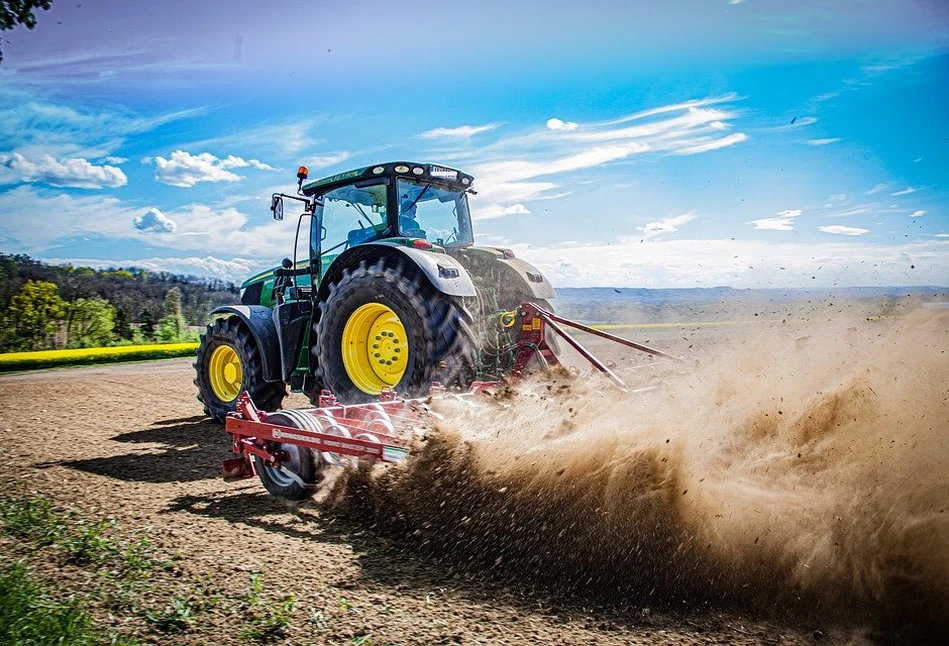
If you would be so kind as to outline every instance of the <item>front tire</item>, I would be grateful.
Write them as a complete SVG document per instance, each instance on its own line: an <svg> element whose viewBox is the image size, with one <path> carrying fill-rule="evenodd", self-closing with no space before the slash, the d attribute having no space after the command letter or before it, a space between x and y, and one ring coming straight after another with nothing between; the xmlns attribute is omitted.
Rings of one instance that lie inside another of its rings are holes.
<svg viewBox="0 0 949 646"><path fill-rule="evenodd" d="M198 389L197 398L204 406L204 411L214 422L223 423L227 414L235 410L238 395L243 391L249 392L257 408L266 411L278 410L287 392L283 382L268 382L263 379L263 367L258 347L250 331L235 316L225 319L219 319L208 326L197 350L194 365L196 373L194 382Z"/></svg>
<svg viewBox="0 0 949 646"><path fill-rule="evenodd" d="M320 317L314 328L317 379L344 402L361 402L375 400L383 390L390 389L409 397L427 394L432 381L438 381L448 386L465 385L474 375L472 354L475 346L470 328L470 317L458 299L439 293L418 273L410 274L410 269L401 263L388 266L382 258L372 266L362 263L356 268L344 271L342 277L330 286L329 295L320 305Z"/></svg>

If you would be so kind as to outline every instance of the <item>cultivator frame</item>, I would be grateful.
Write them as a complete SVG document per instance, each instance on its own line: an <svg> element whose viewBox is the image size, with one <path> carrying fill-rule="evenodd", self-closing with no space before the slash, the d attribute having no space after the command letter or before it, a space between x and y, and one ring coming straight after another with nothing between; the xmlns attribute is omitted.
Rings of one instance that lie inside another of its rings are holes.
<svg viewBox="0 0 949 646"><path fill-rule="evenodd" d="M229 414L225 421L225 430L232 438L232 451L239 456L223 461L223 477L228 480L258 476L253 458L257 457L268 467L284 470L283 463L289 458L281 446L289 445L320 452L327 464L343 464L340 455L386 462L401 462L408 457L412 429L419 426L432 398L445 396L468 397L505 385L500 381L475 381L465 394L449 393L442 384L432 383L429 398L403 399L394 391L383 391L378 402L343 406L330 391L322 391L316 408L296 411L313 418L311 428L292 427L268 422L268 417L279 413L267 413L256 408L247 391L240 394L235 412ZM626 391L626 384L605 364L566 331L564 325L655 356L679 362L682 358L564 318L526 301L514 312L504 313L514 317L512 325L519 325L513 369L506 383L515 383L524 378L531 360L537 357L545 368L561 364L548 342L548 328L570 345L598 371L605 374L622 390Z"/></svg>

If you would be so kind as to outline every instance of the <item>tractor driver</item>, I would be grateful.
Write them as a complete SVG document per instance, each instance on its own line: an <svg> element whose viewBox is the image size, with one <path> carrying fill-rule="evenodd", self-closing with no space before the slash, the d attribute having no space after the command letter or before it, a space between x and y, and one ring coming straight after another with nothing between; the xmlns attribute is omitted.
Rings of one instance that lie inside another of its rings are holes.
<svg viewBox="0 0 949 646"><path fill-rule="evenodd" d="M425 238L425 231L421 229L416 217L417 205L414 200L403 194L400 212L400 230L401 234L409 237Z"/></svg>

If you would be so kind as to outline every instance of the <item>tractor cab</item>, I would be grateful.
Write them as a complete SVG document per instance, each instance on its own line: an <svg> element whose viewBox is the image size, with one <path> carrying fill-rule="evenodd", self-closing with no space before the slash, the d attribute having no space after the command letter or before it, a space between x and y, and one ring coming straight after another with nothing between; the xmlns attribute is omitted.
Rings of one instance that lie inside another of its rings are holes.
<svg viewBox="0 0 949 646"><path fill-rule="evenodd" d="M302 294L311 285L318 284L342 252L366 243L381 242L439 252L469 247L473 244L473 233L467 196L473 182L472 176L441 165L398 162L357 169L307 183L308 169L302 165L298 172L298 195L272 194L271 210L275 219L283 220L286 199L302 202L304 211L299 217L295 251L302 247L300 238L305 218L309 218L308 258L285 259L283 267L252 277L242 286L253 304L274 304L283 299L285 291L294 290Z"/></svg>

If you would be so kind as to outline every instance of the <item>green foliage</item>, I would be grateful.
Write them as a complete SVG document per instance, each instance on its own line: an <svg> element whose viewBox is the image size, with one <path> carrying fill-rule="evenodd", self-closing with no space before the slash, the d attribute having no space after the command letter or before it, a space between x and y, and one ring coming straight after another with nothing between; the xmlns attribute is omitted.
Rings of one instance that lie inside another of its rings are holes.
<svg viewBox="0 0 949 646"><path fill-rule="evenodd" d="M48 10L51 5L51 0L0 0L0 31L10 30L18 25L22 25L29 29L33 29L36 23L36 19L33 10L38 9ZM0 62L2 62L2 51L0 51Z"/></svg>
<svg viewBox="0 0 949 646"><path fill-rule="evenodd" d="M139 318L143 311L149 311L153 326L163 314L162 308L164 299L171 288L176 287L181 291L181 311L188 325L204 326L208 312L215 307L239 301L238 289L233 283L211 278L200 278L163 272L150 272L135 268L97 270L86 267L48 265L21 254L0 254L0 312L6 310L12 297L27 280L51 282L59 285L59 295L66 301L73 302L80 298L104 298L118 310L123 310L133 328L145 320Z"/></svg>
<svg viewBox="0 0 949 646"><path fill-rule="evenodd" d="M121 551L117 543L110 537L106 535L106 530L115 526L113 521L101 521L90 524L79 521L69 535L59 542L70 563L86 563L99 562L108 559Z"/></svg>
<svg viewBox="0 0 949 646"><path fill-rule="evenodd" d="M36 496L26 499L3 494L0 498L0 528L13 535L41 546L50 544L57 540L66 531L60 515L54 511L48 500L41 496Z"/></svg>
<svg viewBox="0 0 949 646"><path fill-rule="evenodd" d="M159 339L163 342L169 343L176 342L180 339L184 331L186 323L182 314L182 295L181 290L177 287L173 287L166 294L163 304L163 316L159 322L158 335Z"/></svg>
<svg viewBox="0 0 949 646"><path fill-rule="evenodd" d="M131 341L134 336L134 332L131 326L126 310L122 308L116 308L115 311L113 331L118 340L122 340Z"/></svg>
<svg viewBox="0 0 949 646"><path fill-rule="evenodd" d="M50 645L71 646L93 646L101 643L98 635L94 632L87 613L74 601L60 601L53 599L43 587L31 580L25 568L20 564L0 575L0 635L4 636L4 643L17 645L42 646Z"/></svg>
<svg viewBox="0 0 949 646"><path fill-rule="evenodd" d="M53 336L66 312L66 304L58 294L57 284L41 281L26 281L12 298L4 316L3 347L8 350L35 350L51 347Z"/></svg>
<svg viewBox="0 0 949 646"><path fill-rule="evenodd" d="M81 298L68 306L66 325L67 347L76 347L81 348L106 346L112 341L116 312L114 307L105 299L96 297L92 298Z"/></svg>
<svg viewBox="0 0 949 646"><path fill-rule="evenodd" d="M183 632L187 630L195 619L195 610L189 598L175 597L164 609L158 612L145 611L145 617L157 630L167 633Z"/></svg>
<svg viewBox="0 0 949 646"><path fill-rule="evenodd" d="M51 347L85 347L131 341L141 344L156 341L159 320L164 318L163 340L197 339L186 326L204 327L209 311L220 305L232 304L239 300L238 290L233 284L216 279L204 279L161 272L153 273L138 269L95 269L84 267L47 265L22 254L0 254L0 351L36 350ZM57 316L47 317L46 326L31 326L32 299L26 299L30 311L23 312L24 300L22 292L30 282L37 284L49 283L58 286L57 294L62 312ZM107 312L100 304L103 299L114 309L111 337L100 330L108 327ZM74 320L66 339L65 323L70 314ZM14 324L21 319L20 328Z"/></svg>
<svg viewBox="0 0 949 646"><path fill-rule="evenodd" d="M260 642L276 641L284 638L291 626L292 615L296 604L296 595L292 594L285 595L278 599L266 600L263 595L263 588L259 572L251 575L251 590L243 595L242 599L247 607L247 614L249 626L241 632L241 637Z"/></svg>
<svg viewBox="0 0 949 646"><path fill-rule="evenodd" d="M142 311L140 318L140 323L139 330L143 340L149 342L156 340L156 321L150 310L147 309Z"/></svg>

